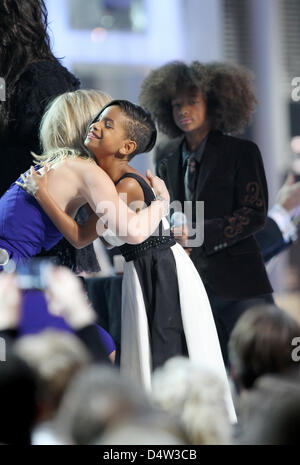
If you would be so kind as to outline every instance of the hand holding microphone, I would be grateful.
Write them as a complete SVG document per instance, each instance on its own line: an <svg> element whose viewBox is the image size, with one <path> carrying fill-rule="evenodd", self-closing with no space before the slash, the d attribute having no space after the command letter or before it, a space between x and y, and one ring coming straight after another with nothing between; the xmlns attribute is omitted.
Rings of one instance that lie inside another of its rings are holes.
<svg viewBox="0 0 300 465"><path fill-rule="evenodd" d="M171 229L174 235L176 240L181 246L186 248L187 247L188 235L188 228L186 215L183 213L178 211L173 213L170 219L170 223ZM189 253L191 249L187 249L188 254Z"/></svg>

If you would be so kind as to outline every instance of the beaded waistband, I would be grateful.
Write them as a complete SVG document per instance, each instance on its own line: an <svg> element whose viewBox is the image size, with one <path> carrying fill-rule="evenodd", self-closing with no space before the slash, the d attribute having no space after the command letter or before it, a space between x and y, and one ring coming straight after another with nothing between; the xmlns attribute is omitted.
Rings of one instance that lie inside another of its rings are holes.
<svg viewBox="0 0 300 465"><path fill-rule="evenodd" d="M149 250L157 248L158 249L163 249L168 248L176 244L176 242L173 236L150 236L147 240L140 244L134 245L126 244L119 247L121 253L127 262L138 258L146 254Z"/></svg>

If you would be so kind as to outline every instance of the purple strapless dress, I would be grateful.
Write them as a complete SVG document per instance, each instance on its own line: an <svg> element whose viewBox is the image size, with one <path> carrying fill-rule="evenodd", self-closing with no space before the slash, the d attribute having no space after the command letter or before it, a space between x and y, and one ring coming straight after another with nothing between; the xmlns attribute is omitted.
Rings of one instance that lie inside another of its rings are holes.
<svg viewBox="0 0 300 465"><path fill-rule="evenodd" d="M63 236L40 206L33 196L24 191L22 188L13 183L3 196L0 199L0 247L7 250L11 258L17 263L34 256L40 253L42 249L49 250L57 243L58 243ZM18 181L22 180L19 177Z"/></svg>

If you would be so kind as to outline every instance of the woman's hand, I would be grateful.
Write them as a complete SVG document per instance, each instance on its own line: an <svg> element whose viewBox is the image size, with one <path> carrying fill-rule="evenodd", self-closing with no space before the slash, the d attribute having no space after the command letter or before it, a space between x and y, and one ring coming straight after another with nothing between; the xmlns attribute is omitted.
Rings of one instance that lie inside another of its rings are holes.
<svg viewBox="0 0 300 465"><path fill-rule="evenodd" d="M148 178L155 193L156 197L160 197L167 201L168 203L170 202L170 198L169 193L163 180L157 176L153 175L150 170L147 170L146 173L147 178Z"/></svg>
<svg viewBox="0 0 300 465"><path fill-rule="evenodd" d="M36 198L44 192L48 192L48 178L49 166L45 165L44 173L41 175L40 171L36 171L32 165L28 172L24 174L21 174L21 178L24 183L17 182L15 183L27 192Z"/></svg>

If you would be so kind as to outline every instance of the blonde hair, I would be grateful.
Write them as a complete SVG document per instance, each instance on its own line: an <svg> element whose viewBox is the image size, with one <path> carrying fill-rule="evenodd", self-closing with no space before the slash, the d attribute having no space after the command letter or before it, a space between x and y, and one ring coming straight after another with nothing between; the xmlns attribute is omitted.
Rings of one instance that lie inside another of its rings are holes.
<svg viewBox="0 0 300 465"><path fill-rule="evenodd" d="M52 164L57 162L66 157L80 157L93 159L93 156L84 145L85 136L89 124L99 112L103 106L112 100L110 96L102 91L94 90L77 90L72 92L67 92L57 97L49 104L40 124L40 141L43 152L40 156L32 153L35 162L42 166L46 164Z"/></svg>

